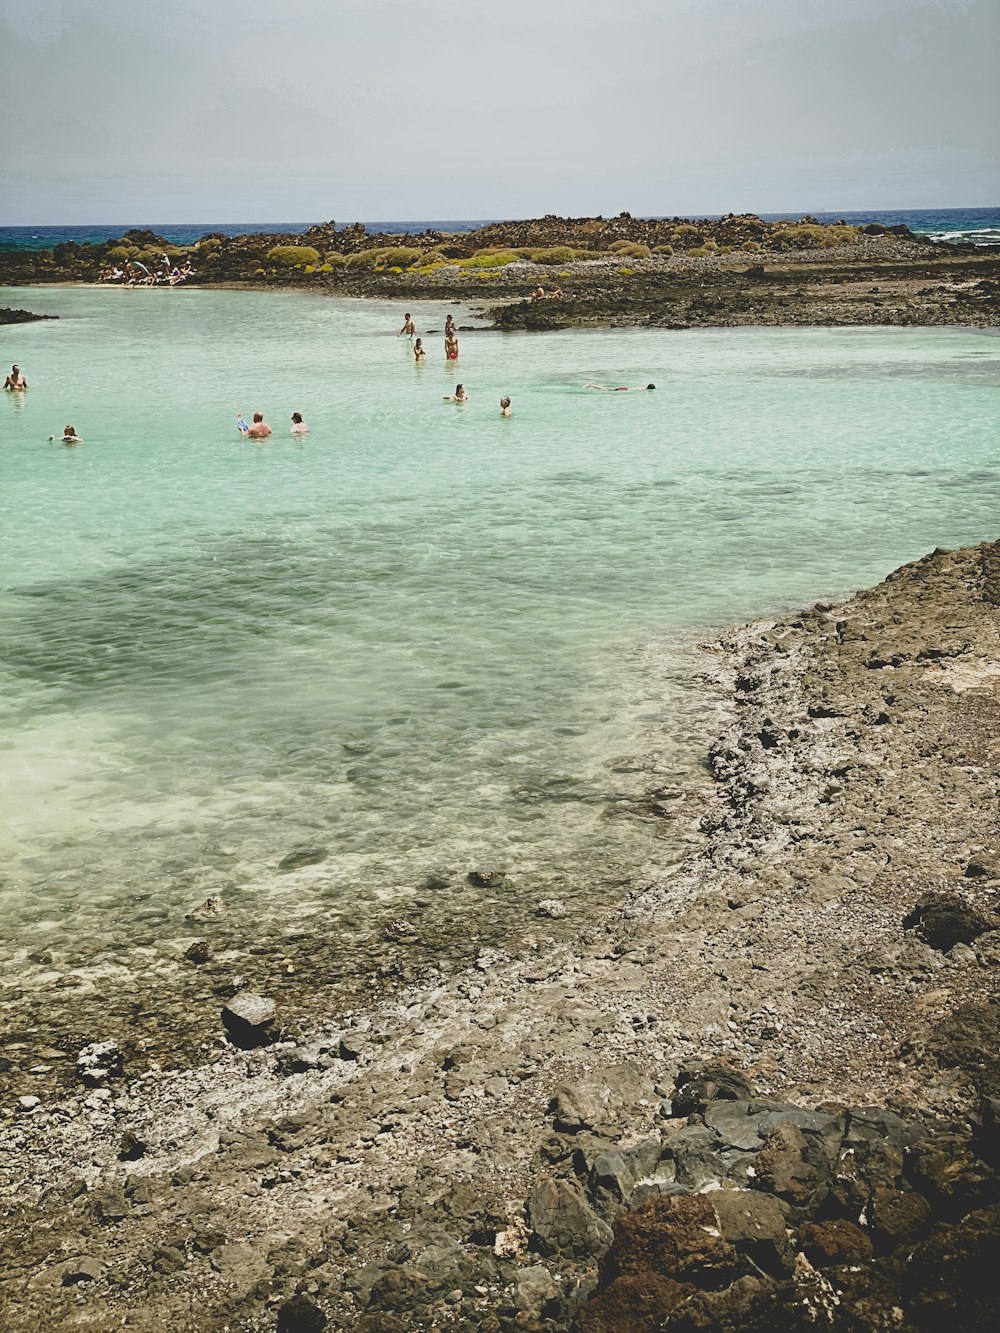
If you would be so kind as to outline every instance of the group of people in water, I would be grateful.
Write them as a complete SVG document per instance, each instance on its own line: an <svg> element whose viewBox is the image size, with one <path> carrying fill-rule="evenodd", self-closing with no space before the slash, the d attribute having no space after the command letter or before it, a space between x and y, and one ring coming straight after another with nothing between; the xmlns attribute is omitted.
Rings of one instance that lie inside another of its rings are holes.
<svg viewBox="0 0 1000 1333"><path fill-rule="evenodd" d="M237 429L244 438L260 440L269 438L273 433L271 426L265 422L262 412L254 412L250 424L237 412ZM427 355L421 338L415 336L416 330L411 314L407 312L397 336L406 336L410 342L416 363L421 364ZM457 332L453 317L449 313L445 325L445 356L448 361L458 360L458 345ZM26 377L18 365L13 364L4 384L5 391L20 393L27 390L28 384ZM655 390L655 384L649 383L644 386L606 386L590 382L582 386L588 390L608 392L625 392L639 390ZM308 433L309 428L299 411L291 413L290 435L301 436ZM470 398L462 383L458 383L453 394L444 395L444 401L460 405L469 402ZM76 445L83 441L72 424L66 424L60 441L66 445ZM508 394L500 398L500 415L505 418L512 416L511 399ZM49 436L50 441L55 441L57 436Z"/></svg>
<svg viewBox="0 0 1000 1333"><path fill-rule="evenodd" d="M244 437L250 439L264 439L270 437L273 433L272 428L264 420L262 413L256 411L252 417L252 423L248 424L244 419L241 412L237 414L237 428ZM300 412L296 411L291 414L291 425L289 433L298 436L308 433L309 428Z"/></svg>
<svg viewBox="0 0 1000 1333"><path fill-rule="evenodd" d="M421 337L415 336L416 328L412 315L408 311L404 316L403 324L396 337L404 336L408 338L411 344L415 362L420 365L426 358L426 351ZM444 333L444 348L446 361L457 361L459 354L457 331L453 316L449 313L446 317ZM462 405L470 400L466 392L463 384L459 383L456 387L454 394L444 395L442 400ZM500 401L500 409L502 417L510 417L512 413L510 397L505 395Z"/></svg>
<svg viewBox="0 0 1000 1333"><path fill-rule="evenodd" d="M126 260L122 266L112 265L102 269L98 280L108 283L116 283L126 286L178 285L194 275L195 271L188 260L183 266L171 265L168 255L163 255L160 266L154 270L138 260Z"/></svg>

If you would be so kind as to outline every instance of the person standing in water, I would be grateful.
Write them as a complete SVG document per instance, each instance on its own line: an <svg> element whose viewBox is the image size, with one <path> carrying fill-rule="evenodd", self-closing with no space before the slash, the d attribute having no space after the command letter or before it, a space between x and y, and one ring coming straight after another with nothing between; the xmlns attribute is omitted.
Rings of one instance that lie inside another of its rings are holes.
<svg viewBox="0 0 1000 1333"><path fill-rule="evenodd" d="M463 384L459 383L456 387L455 394L451 396L444 396L444 401L460 404L470 400L464 389Z"/></svg>
<svg viewBox="0 0 1000 1333"><path fill-rule="evenodd" d="M459 346L457 337L453 331L450 335L446 333L445 340L445 352L446 360L453 361L457 361L459 354Z"/></svg>
<svg viewBox="0 0 1000 1333"><path fill-rule="evenodd" d="M511 400L509 396L505 396L500 399L501 416L505 417L509 417L512 415L511 404Z"/></svg>
<svg viewBox="0 0 1000 1333"><path fill-rule="evenodd" d="M28 389L28 384L25 376L18 366L19 365L13 364L10 373L7 377L4 386L4 390L15 391L22 391Z"/></svg>
<svg viewBox="0 0 1000 1333"><path fill-rule="evenodd" d="M82 437L78 436L73 425L67 424L64 428L64 433L61 438L61 442L67 445L74 445L82 442ZM49 437L50 442L55 442L56 436Z"/></svg>
<svg viewBox="0 0 1000 1333"><path fill-rule="evenodd" d="M253 424L246 430L246 438L262 439L269 437L272 433L271 427L264 421L263 416L260 412L253 413Z"/></svg>
<svg viewBox="0 0 1000 1333"><path fill-rule="evenodd" d="M415 324L409 312L404 315L404 324L397 334L398 337L404 334L408 337L412 337L415 333Z"/></svg>
<svg viewBox="0 0 1000 1333"><path fill-rule="evenodd" d="M450 313L446 316L445 329L445 337L447 337L456 334L456 327L452 316Z"/></svg>
<svg viewBox="0 0 1000 1333"><path fill-rule="evenodd" d="M293 412L291 419L292 425L289 432L295 435L302 435L308 432L308 426L304 421L300 412Z"/></svg>
<svg viewBox="0 0 1000 1333"><path fill-rule="evenodd" d="M422 362L425 357L425 350L423 347L421 338L417 337L414 344L413 351L416 362Z"/></svg>

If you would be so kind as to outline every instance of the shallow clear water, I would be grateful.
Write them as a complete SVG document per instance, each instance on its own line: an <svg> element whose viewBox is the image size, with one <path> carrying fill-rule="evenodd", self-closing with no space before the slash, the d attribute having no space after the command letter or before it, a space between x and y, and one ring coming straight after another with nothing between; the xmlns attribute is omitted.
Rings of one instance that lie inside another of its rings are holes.
<svg viewBox="0 0 1000 1333"><path fill-rule="evenodd" d="M661 863L673 853L607 810L645 779L621 773L612 758L657 746L660 783L690 776L705 715L687 649L713 627L865 586L928 549L994 537L1000 492L1000 339L960 330L756 330L462 333L459 368L444 365L440 335L427 335L428 363L416 366L398 330L404 307L289 294L184 290L33 289L5 292L3 303L61 315L58 322L0 329L1 348L28 373L29 393L0 400L1 911L6 928L0 954L17 965L42 944L57 957L139 929L163 943L189 935L183 912L216 891L246 920L344 920L368 903L404 902L431 868L459 880L474 865L507 868L512 903L573 894L625 868ZM260 407L276 431L268 444L245 443L234 430L235 413ZM281 875L276 866L292 848L327 846L323 864ZM412 305L419 331L442 328L446 310ZM657 386L656 392L596 393L585 381ZM47 441L70 421L86 440L75 449ZM285 434L294 408L311 424L302 441ZM472 399L463 408L441 401L461 378ZM512 394L514 417L499 418L500 393Z"/></svg>

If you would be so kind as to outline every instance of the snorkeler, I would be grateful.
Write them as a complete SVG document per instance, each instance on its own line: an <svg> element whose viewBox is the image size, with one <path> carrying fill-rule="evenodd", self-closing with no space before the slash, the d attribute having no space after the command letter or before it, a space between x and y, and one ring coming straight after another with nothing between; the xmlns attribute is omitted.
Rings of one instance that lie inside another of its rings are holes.
<svg viewBox="0 0 1000 1333"><path fill-rule="evenodd" d="M589 389L610 392L617 392L643 390L653 390L657 387L652 382L644 386L604 386L589 382L582 387Z"/></svg>

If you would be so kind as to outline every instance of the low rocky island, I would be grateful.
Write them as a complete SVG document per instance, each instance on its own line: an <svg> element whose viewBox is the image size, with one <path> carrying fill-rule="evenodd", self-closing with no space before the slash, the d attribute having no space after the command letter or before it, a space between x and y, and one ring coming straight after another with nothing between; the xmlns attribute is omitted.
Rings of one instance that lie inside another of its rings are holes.
<svg viewBox="0 0 1000 1333"><path fill-rule="evenodd" d="M559 935L560 903L540 901L534 937L483 951L468 965L333 1013L323 988L296 1009L236 979L196 1021L215 1027L215 1046L200 1060L157 1069L137 1059L135 1033L108 1025L74 1048L50 1031L47 1056L23 1041L8 1048L1 1307L5 1329L237 1330L569 1330L598 1333L650 1330L993 1330L1000 1308L993 1270L1000 1251L1000 1002L1000 852L996 774L1000 745L1000 544L932 553L846 602L739 629L703 651L706 686L717 692L728 721L707 749L705 786L663 791L650 755L645 819L698 822L702 838L682 865L620 890L619 904ZM73 1072L50 1094L38 1095L39 1070L61 1059ZM202 949L190 967L211 966L211 921L204 917ZM393 948L413 948L419 927L399 921Z"/></svg>
<svg viewBox="0 0 1000 1333"><path fill-rule="evenodd" d="M48 319L55 319L59 316L38 314L22 309L14 309L7 307L0 307L0 325L7 325L32 322Z"/></svg>
<svg viewBox="0 0 1000 1333"><path fill-rule="evenodd" d="M826 224L808 216L796 221L765 221L754 215L731 215L715 220L643 219L624 213L614 218L545 218L492 224L470 232L368 233L362 223L340 228L331 220L300 234L206 235L190 246L177 247L152 231L135 230L99 245L66 242L46 251L0 251L0 285L121 280L129 264L137 281L182 280L183 286L302 287L335 295L456 302L479 307L497 328L533 330L602 325L642 325L675 328L745 325L962 325L993 328L1000 323L1000 256L994 247L955 246L917 237L904 226Z"/></svg>

